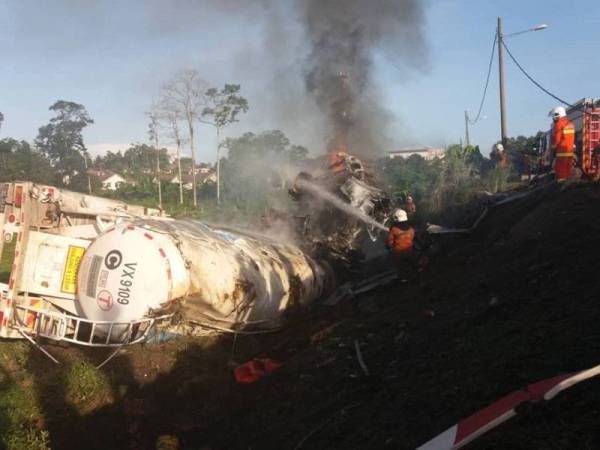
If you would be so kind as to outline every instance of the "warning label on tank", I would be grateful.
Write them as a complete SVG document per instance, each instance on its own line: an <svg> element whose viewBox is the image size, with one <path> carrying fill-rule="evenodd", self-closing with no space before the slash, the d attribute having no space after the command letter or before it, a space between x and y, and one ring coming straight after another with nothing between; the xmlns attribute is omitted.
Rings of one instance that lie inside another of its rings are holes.
<svg viewBox="0 0 600 450"><path fill-rule="evenodd" d="M61 286L61 292L72 294L76 294L77 284L77 273L81 259L84 253L85 249L84 247L74 246L69 246L67 254L67 257L64 271Z"/></svg>
<svg viewBox="0 0 600 450"><path fill-rule="evenodd" d="M111 293L109 291L103 290L104 291L100 291L96 299L98 305L100 309L104 311L108 311L112 308L113 304L113 297Z"/></svg>

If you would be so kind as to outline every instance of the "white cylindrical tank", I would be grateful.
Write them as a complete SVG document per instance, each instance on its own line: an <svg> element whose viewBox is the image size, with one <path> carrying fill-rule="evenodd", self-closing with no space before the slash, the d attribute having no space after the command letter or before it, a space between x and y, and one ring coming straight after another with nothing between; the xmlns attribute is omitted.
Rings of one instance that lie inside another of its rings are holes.
<svg viewBox="0 0 600 450"><path fill-rule="evenodd" d="M331 272L325 264L316 262L294 245L279 243L268 238L235 231L211 228L198 221L164 220L140 220L123 223L108 230L93 241L84 254L78 273L79 310L83 316L91 320L121 322L141 319L153 309L163 307L171 300L183 297L184 318L195 322L215 321L221 326L236 328L251 324L266 327L278 326L284 312L295 306L305 305L322 295L332 282Z"/></svg>
<svg viewBox="0 0 600 450"><path fill-rule="evenodd" d="M189 288L189 279L184 261L174 242L169 236L143 227L125 223L108 230L92 242L85 252L78 271L78 308L82 316L92 320L101 321L126 322L139 319L145 316L150 309L157 309L170 300L185 295Z"/></svg>

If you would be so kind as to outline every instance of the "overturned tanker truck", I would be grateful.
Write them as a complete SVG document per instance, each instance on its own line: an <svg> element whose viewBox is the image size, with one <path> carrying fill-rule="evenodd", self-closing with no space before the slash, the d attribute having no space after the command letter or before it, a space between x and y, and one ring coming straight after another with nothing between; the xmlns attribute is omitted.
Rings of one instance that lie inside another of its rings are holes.
<svg viewBox="0 0 600 450"><path fill-rule="evenodd" d="M29 182L0 183L0 254L3 267L9 267L0 280L0 338L31 338L42 337L90 346L116 346L144 341L160 326L172 326L175 316L189 325L227 331L254 328L271 329L282 325L286 312L310 303L331 289L335 283L328 262L317 260L296 246L276 241L266 236L243 231L212 227L195 220L177 220L167 217L159 210L129 205L118 201L58 189Z"/></svg>
<svg viewBox="0 0 600 450"><path fill-rule="evenodd" d="M331 176L331 165L326 164L312 174L302 173L290 193L297 201L303 225L298 245L249 231L210 226L197 220L178 220L167 217L161 210L131 205L118 201L26 182L0 183L0 260L5 271L0 273L0 338L32 338L41 337L89 346L116 346L146 341L161 327L192 333L195 329L233 331L277 328L283 324L288 313L311 303L334 288L337 279L332 268L350 262L350 257L359 252L358 243L363 234L374 236L389 214L389 200L386 194L368 183L362 163L354 157L344 157Z"/></svg>

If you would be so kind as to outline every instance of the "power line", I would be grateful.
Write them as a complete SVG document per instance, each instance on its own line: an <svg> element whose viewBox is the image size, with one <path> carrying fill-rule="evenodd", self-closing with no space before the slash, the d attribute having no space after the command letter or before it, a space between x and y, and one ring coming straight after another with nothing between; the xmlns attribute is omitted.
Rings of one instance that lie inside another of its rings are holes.
<svg viewBox="0 0 600 450"><path fill-rule="evenodd" d="M566 101L552 93L545 88L530 76L519 63L510 51L503 40L502 43L503 46L509 55L509 56L515 64L527 78L541 90L548 95L567 106L570 108L573 108L580 111L584 114L591 116L600 116L600 113L592 112L585 110L583 105L578 107Z"/></svg>
<svg viewBox="0 0 600 450"><path fill-rule="evenodd" d="M529 75L512 54L507 46L503 40L502 44L511 59L524 75L535 85L542 91L556 100L568 106L569 107L573 107L573 105L557 96L545 88L539 83Z"/></svg>
<svg viewBox="0 0 600 450"><path fill-rule="evenodd" d="M493 62L495 51L497 40L497 33L495 33L492 48L485 85L482 97L477 115L474 120L468 122L472 125L476 124L479 121L485 100L489 83Z"/></svg>
<svg viewBox="0 0 600 450"><path fill-rule="evenodd" d="M504 42L502 40L502 44L510 57L519 69L530 81L547 94L554 99L569 107L570 108L574 108L589 116L596 116L600 115L599 113L594 112L586 111L582 105L577 107L559 97L551 92L539 83L532 78L519 63L512 54Z"/></svg>

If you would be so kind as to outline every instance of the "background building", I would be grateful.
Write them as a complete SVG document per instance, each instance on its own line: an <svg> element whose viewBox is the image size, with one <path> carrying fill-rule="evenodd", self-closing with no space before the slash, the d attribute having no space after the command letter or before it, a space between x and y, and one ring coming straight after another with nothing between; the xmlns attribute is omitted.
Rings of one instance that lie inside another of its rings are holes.
<svg viewBox="0 0 600 450"><path fill-rule="evenodd" d="M398 158L398 157L406 159L413 155L418 155L422 157L426 160L431 160L437 158L443 158L445 155L445 150L442 148L434 148L429 146L421 145L412 145L414 146L409 146L396 150L387 152L388 157L391 159Z"/></svg>

